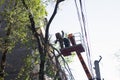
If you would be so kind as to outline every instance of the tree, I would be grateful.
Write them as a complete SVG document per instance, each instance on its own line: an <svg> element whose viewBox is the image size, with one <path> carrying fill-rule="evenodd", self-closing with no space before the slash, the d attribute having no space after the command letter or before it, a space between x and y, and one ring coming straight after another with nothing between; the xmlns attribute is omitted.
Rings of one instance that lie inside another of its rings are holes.
<svg viewBox="0 0 120 80"><path fill-rule="evenodd" d="M49 39L48 41L49 35L49 30L50 24L52 21L57 11L58 4L64 0L57 0L54 12L47 24L44 24L44 21L45 17L47 14L44 3L40 0L11 0L13 1L1 0L3 1L1 5L3 7L4 4L4 9L0 12L2 19L1 17L1 21L5 21L6 25L5 26L5 31L7 32L5 37L1 37L0 39L2 43L0 43L0 49L3 53L2 52L1 66L1 70L2 74L0 75L3 79L5 65L4 65L6 61L6 56L8 52L12 51L14 47L18 44L22 44L21 48L22 47L25 46L28 50L32 50L31 49L35 52L39 53L40 63L38 62L39 60L38 58L36 62L40 64L40 71L38 72L40 80L44 80L44 75L47 74L47 76L51 77L55 80L57 79L60 80L66 80L67 78L67 77L64 70L63 70L59 60L59 57L60 57L64 64L65 69L70 73L70 71L68 67L68 65L66 66L67 63L65 61L63 57L61 56L58 57L55 53L56 50L60 55L60 52L50 44ZM17 79L31 79L30 76L30 71L28 70L31 70L33 66L31 68L32 63L31 59L36 59L36 55L35 57L33 57L29 54L25 60L25 67L21 68L21 71ZM38 29L45 26L46 25L45 37L43 36L41 30L38 34ZM7 5L5 5L6 3L7 1ZM38 54L37 55L38 57ZM45 64L46 63L48 64Z"/></svg>
<svg viewBox="0 0 120 80"><path fill-rule="evenodd" d="M27 45L28 49L32 47L32 49L35 49L36 45L35 45L36 43L33 39L32 33L31 30L29 18L28 11L27 12L23 5L22 0L11 0L13 1L2 0L2 2L0 6L2 7L2 11L0 12L1 16L1 24L4 21L6 25L5 24L5 28L4 28L6 33L5 36L0 38L1 42L0 45L0 49L2 53L1 66L1 74L0 76L3 77L4 77L4 70L5 66L6 58L7 53L12 50L15 46L15 45L19 43L23 43L24 46ZM47 13L45 9L45 5L41 2L43 1L37 0L32 0L30 1L26 1L27 4L30 10L33 13L35 22L36 22L35 27L35 29L43 26L43 20ZM30 44L31 40L32 42L34 41L34 44Z"/></svg>

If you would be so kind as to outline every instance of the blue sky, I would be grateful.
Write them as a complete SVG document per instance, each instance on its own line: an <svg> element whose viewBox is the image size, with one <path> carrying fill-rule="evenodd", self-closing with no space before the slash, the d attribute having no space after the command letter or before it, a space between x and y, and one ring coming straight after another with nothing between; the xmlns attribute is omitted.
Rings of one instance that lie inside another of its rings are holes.
<svg viewBox="0 0 120 80"><path fill-rule="evenodd" d="M85 3L85 10L86 8L85 14L87 22L87 28L89 35L90 48L92 57L92 61L96 60L94 59L99 59L99 55L101 55L103 58L100 63L101 73L102 77L106 80L119 80L120 78L120 71L118 71L119 67L117 60L116 56L115 58L115 53L117 53L120 49L120 21L120 1L118 0L83 0ZM71 33L80 32L80 26L79 24L75 6L74 1L75 0L66 0L59 5L59 8L58 12L53 21L50 28L50 32L51 34L55 34L57 32L61 32L59 31L63 30L67 33ZM73 74L80 75L76 77L76 80L86 80L86 76L81 66L81 64L78 64L77 58L74 62L75 66L73 66L72 70L75 70L76 72ZM53 11L54 6L50 5L48 9L50 16ZM78 66L78 68L74 68L77 66ZM78 71L77 73L77 69ZM82 79L81 77L82 75Z"/></svg>

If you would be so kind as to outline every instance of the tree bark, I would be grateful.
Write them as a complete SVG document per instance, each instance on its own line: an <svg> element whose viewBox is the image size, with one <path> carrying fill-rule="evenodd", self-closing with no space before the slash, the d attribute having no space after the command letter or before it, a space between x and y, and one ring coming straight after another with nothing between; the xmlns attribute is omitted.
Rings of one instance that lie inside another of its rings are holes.
<svg viewBox="0 0 120 80"><path fill-rule="evenodd" d="M30 13L29 9L24 0L22 0L22 2L24 6L26 9L27 11L28 9L29 13L28 16L29 14L29 18L31 25L31 29L35 38L36 38L38 45L38 49L40 56L40 65L39 76L39 80L44 80L44 71L45 57L44 48L40 42L41 41L37 32L35 28L35 22L31 12Z"/></svg>
<svg viewBox="0 0 120 80"><path fill-rule="evenodd" d="M27 11L28 9L29 13L29 19L31 24L31 28L35 38L36 38L38 44L38 48L40 55L40 65L39 76L39 80L44 80L44 76L45 72L44 72L46 57L47 49L49 42L48 38L49 36L49 28L51 23L57 12L57 8L59 3L64 0L58 0L55 7L54 11L46 27L45 36L45 40L43 44L45 45L43 47L41 43L40 44L40 39L38 34L36 30L35 29L35 24L34 19L30 11L29 10L29 9L24 0L21 0L23 4Z"/></svg>

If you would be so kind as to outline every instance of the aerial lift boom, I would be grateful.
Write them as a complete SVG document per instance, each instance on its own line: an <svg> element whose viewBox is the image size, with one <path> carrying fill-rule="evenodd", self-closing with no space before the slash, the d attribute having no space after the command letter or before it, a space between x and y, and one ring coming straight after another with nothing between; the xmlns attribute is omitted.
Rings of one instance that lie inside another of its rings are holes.
<svg viewBox="0 0 120 80"><path fill-rule="evenodd" d="M84 60L81 54L81 52L84 52L85 51L82 45L83 44L76 44L76 42L73 35L71 33L70 35L69 33L68 38L70 41L72 45L73 46L65 47L64 49L63 45L61 49L60 48L61 53L63 56L67 56L71 55L71 52L76 51L78 57L80 61L85 72L87 77L88 77L88 80L93 80L93 78ZM59 40L60 37L60 43L61 44L64 44L62 43L61 42L63 41L61 39L63 38L59 36L59 37L58 39L58 35L56 38ZM57 32L57 34L58 34L58 33ZM60 35L60 34L59 33L59 35Z"/></svg>

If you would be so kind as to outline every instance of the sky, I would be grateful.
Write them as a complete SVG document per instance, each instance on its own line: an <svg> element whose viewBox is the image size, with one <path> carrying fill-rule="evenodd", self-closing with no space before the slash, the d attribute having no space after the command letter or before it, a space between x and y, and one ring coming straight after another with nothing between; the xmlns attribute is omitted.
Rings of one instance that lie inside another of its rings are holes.
<svg viewBox="0 0 120 80"><path fill-rule="evenodd" d="M116 58L115 54L120 54L120 36L119 38L120 30L120 8L120 1L118 0L83 0L85 12L86 22L88 35L89 39L92 63L95 61L93 60L99 60L99 57L101 54L102 58L102 59L100 63L101 75L105 80L120 80L120 67L119 69L120 62L118 62L117 57ZM80 32L80 25L78 19L77 12L75 6L74 0L65 0L64 2L60 3L59 8L57 14L52 22L51 26L50 27L50 35L51 33L54 38L54 34L61 31L62 30L67 33L73 33ZM77 56L76 55L72 63L70 64L71 70L72 70L75 77L75 80L87 80L87 78L81 65L78 59L77 60ZM48 8L49 14L48 19L52 13L54 8L53 4L49 5ZM80 0L76 0L78 1ZM85 59L85 56L84 57Z"/></svg>

